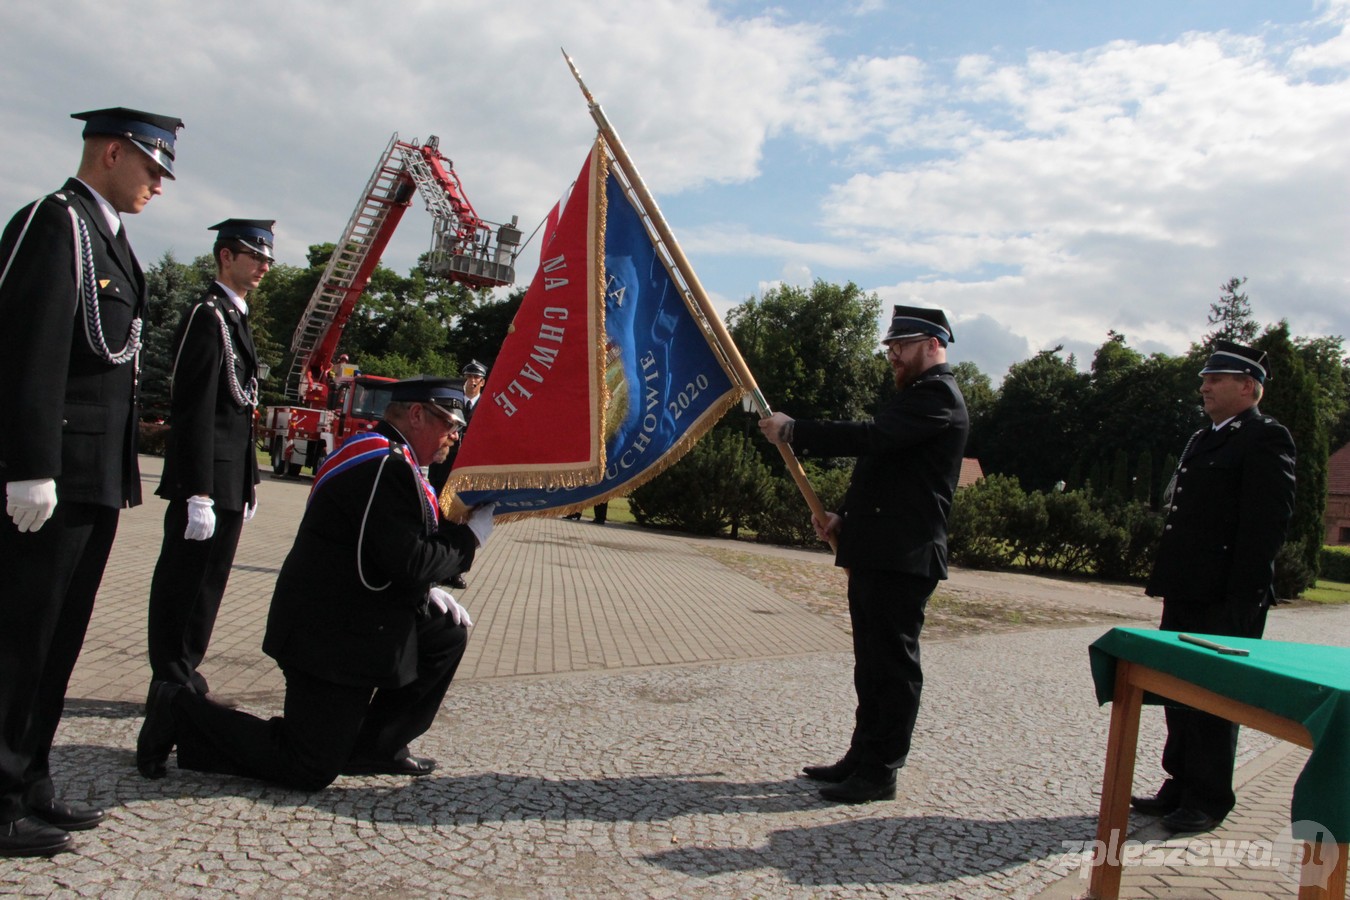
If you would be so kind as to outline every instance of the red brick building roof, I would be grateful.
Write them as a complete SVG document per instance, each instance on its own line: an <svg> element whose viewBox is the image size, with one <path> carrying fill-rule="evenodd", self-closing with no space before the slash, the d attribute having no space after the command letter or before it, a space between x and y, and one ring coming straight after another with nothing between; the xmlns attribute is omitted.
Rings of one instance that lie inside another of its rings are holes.
<svg viewBox="0 0 1350 900"><path fill-rule="evenodd" d="M958 483L958 488L968 486L973 484L984 477L981 465L977 458L963 458Z"/></svg>

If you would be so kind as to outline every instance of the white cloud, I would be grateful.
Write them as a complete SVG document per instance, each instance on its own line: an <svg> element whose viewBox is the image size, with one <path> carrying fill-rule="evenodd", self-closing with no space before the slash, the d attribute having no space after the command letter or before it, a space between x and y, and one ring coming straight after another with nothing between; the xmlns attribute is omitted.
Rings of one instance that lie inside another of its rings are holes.
<svg viewBox="0 0 1350 900"><path fill-rule="evenodd" d="M807 82L817 56L817 29L759 17L730 19L719 15L705 2L594 0L522 0L513 6L510 27L504 27L500 9L483 4L398 1L375 5L345 0L296 0L271 7L184 5L167 0L127 0L116 5L84 0L54 4L25 0L0 9L0 47L7 69L7 126L0 140L9 164L0 176L0 202L10 210L52 188L76 167L78 126L64 118L70 111L123 104L181 116L188 125L179 140L179 177L136 223L132 233L144 257L173 245L183 257L205 251L204 225L232 214L276 216L282 257L298 261L308 243L336 240L391 133L423 139L436 132L481 216L498 222L519 213L528 233L575 174L595 129L563 61L560 44L572 54L659 194L756 177L765 140L789 120L795 93ZM391 253L409 263L428 241L424 219L411 245L401 232Z"/></svg>
<svg viewBox="0 0 1350 900"><path fill-rule="evenodd" d="M76 167L78 126L68 112L124 104L183 116L178 179L132 224L132 237L145 260L170 247L185 258L207 251L207 224L232 215L277 217L281 259L299 264L308 244L336 240L389 135L440 137L480 215L497 222L518 214L527 235L575 175L595 130L558 50L570 51L659 199L683 206L679 239L691 257L736 274L705 285L715 298L738 297L777 276L874 283L888 304L920 296L989 334L991 357L1050 345L1054 334L1095 347L1114 326L1138 346L1181 348L1203 328L1206 308L1225 279L1244 274L1260 319L1290 318L1295 333L1350 333L1346 133L1350 135L1350 0L1326 0L1306 25L1267 33L1197 32L1159 43L1116 41L1076 53L924 56L911 47L864 56L839 35L884 20L881 0L859 0L849 9L860 17L821 26L796 21L782 10L738 15L761 4L682 0L516 0L506 27L499 6L471 2L300 0L265 7L134 0L119 2L17 0L0 8L0 47L7 73L0 213L52 189ZM385 259L403 269L427 246L430 228L421 208L410 213Z"/></svg>
<svg viewBox="0 0 1350 900"><path fill-rule="evenodd" d="M1350 96L1343 64L1335 79L1306 80L1258 37L1192 34L1167 45L1112 44L1081 54L1036 53L1019 66L996 66L981 57L961 60L952 91L935 91L925 103L935 116L957 121L962 113L1007 126L958 141L931 131L933 157L857 173L837 183L824 204L824 222L839 239L870 248L877 268L904 264L944 274L945 280L923 282L926 293L1011 323L1018 308L1033 308L1082 340L1102 338L1107 324L1127 318L1130 334L1181 349L1194 333L1219 282L1234 274L1251 275L1254 285L1277 285L1283 295L1266 322L1296 311L1295 333L1349 320L1326 309L1329 294L1345 299L1345 235L1350 222L1344 137L1350 133ZM981 275L990 266L1013 269L1017 277ZM1306 47L1311 54L1344 39Z"/></svg>

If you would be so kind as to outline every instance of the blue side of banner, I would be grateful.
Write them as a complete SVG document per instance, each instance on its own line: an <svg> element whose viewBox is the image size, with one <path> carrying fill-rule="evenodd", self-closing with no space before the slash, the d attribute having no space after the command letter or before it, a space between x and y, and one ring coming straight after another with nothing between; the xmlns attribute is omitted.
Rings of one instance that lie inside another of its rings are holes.
<svg viewBox="0 0 1350 900"><path fill-rule="evenodd" d="M718 407L733 387L652 244L640 218L612 173L607 186L609 200L606 227L606 379L611 395L606 440L606 471L601 483L575 488L462 491L460 498L471 506L496 500L496 516L584 505L642 482L708 411ZM548 435L521 435L522 440L547 442Z"/></svg>

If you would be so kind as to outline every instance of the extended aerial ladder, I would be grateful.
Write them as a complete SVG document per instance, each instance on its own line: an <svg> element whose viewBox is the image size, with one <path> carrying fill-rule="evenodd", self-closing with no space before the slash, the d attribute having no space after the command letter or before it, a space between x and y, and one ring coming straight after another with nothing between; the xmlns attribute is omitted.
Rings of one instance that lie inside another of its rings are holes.
<svg viewBox="0 0 1350 900"><path fill-rule="evenodd" d="M420 191L433 220L433 240L429 259L431 272L475 288L509 285L514 281L514 261L522 237L514 216L510 224L499 226L494 234L492 226L478 216L466 196L451 163L440 154L438 138L431 136L426 144L400 141L394 133L361 198L296 329L291 346L294 356L285 391L288 398L326 406L328 379L338 340L414 193Z"/></svg>
<svg viewBox="0 0 1350 900"><path fill-rule="evenodd" d="M494 225L477 216L450 161L440 153L438 137L430 136L426 144L402 140L394 133L370 179L297 326L291 344L293 357L285 388L286 397L303 405L271 408L262 433L271 452L274 471L296 474L302 465L315 466L350 434L366 429L379 417L387 400L379 386L392 380L358 373L354 365L333 361L340 337L400 221L416 193L420 193L433 220L433 237L427 265L432 273L476 289L506 285L514 282L514 264L522 236L514 216L509 224Z"/></svg>

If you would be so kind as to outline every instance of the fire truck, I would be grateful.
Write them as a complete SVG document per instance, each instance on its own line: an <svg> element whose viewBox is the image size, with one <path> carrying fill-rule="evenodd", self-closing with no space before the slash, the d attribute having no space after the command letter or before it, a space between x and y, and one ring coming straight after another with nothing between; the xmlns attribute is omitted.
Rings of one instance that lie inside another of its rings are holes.
<svg viewBox="0 0 1350 900"><path fill-rule="evenodd" d="M269 407L259 430L260 443L269 453L274 474L298 475L305 466L316 471L324 458L351 436L371 428L385 411L393 379L363 373L344 355L335 357L339 339L403 214L419 192L434 222L429 267L432 273L476 289L512 284L522 234L514 215L509 224L490 223L477 216L449 159L441 154L437 136L420 145L416 139L403 142L395 132L374 171L296 329L291 344L293 360L286 384L286 396L294 405Z"/></svg>

